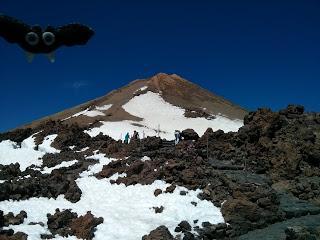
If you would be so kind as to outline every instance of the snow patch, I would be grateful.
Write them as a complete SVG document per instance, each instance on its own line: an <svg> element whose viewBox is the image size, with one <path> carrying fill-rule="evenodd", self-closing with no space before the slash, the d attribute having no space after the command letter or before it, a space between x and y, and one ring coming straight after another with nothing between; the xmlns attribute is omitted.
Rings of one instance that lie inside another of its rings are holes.
<svg viewBox="0 0 320 240"><path fill-rule="evenodd" d="M89 109L91 108L88 108L71 116L64 119L62 121L68 120L68 119L80 116L80 115L84 115L89 117L104 116L106 114L100 111L106 111L113 106L111 105L113 104L108 104L106 105L101 106L97 106L92 110Z"/></svg>
<svg viewBox="0 0 320 240"><path fill-rule="evenodd" d="M158 135L169 140L174 140L174 130L183 130L188 128L192 128L201 136L210 127L215 131L220 129L226 132L233 131L237 131L243 124L243 120L231 120L226 117L218 115L213 119L209 120L205 118L188 118L184 116L185 110L179 107L173 105L165 101L159 94L148 91L147 93L132 98L129 102L122 106L124 110L133 115L142 118L143 120L139 122L130 121L128 120L116 122L106 122L102 121L102 126L86 131L91 137L95 137L101 132L117 140L122 139L123 141L126 132L132 133L134 130L138 131L140 137L145 136L153 136Z"/></svg>
<svg viewBox="0 0 320 240"><path fill-rule="evenodd" d="M151 158L147 156L145 156L141 158L142 163L143 162L152 160L151 159Z"/></svg>
<svg viewBox="0 0 320 240"><path fill-rule="evenodd" d="M136 90L134 93L138 93L137 92L146 90L148 87L149 86L145 86L141 87L141 88Z"/></svg>
<svg viewBox="0 0 320 240"><path fill-rule="evenodd" d="M51 145L54 141L57 136L59 135L55 134L52 134L54 135L50 135L46 137L45 138L42 144L39 145L38 148L39 151L47 153L60 153L61 151L56 149L52 147L51 146Z"/></svg>
<svg viewBox="0 0 320 240"><path fill-rule="evenodd" d="M112 107L112 104L106 104L108 105L98 106L97 105L96 110L102 111L106 111Z"/></svg>
<svg viewBox="0 0 320 240"><path fill-rule="evenodd" d="M89 148L90 147L86 147L78 151L75 152L83 152L88 150Z"/></svg>
<svg viewBox="0 0 320 240"><path fill-rule="evenodd" d="M57 135L50 135L45 138L42 144L40 144L38 150L35 150L36 145L34 139L34 134L21 143L21 147L16 143L10 140L7 140L0 142L0 164L5 165L10 165L11 163L16 164L14 163L19 163L21 171L24 171L28 167L34 164L36 166L41 166L42 162L41 158L47 153L56 153L60 152L60 151L51 147L52 142L53 142Z"/></svg>

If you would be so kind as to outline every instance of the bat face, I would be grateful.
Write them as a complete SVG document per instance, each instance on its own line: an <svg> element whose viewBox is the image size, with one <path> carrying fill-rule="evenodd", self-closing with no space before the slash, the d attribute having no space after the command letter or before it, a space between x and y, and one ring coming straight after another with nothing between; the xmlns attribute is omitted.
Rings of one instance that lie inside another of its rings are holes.
<svg viewBox="0 0 320 240"><path fill-rule="evenodd" d="M31 28L29 32L25 34L23 41L17 43L22 47L22 48L28 52L33 53L50 53L54 51L61 46L61 43L57 42L56 33L55 29L51 28L48 28L43 31L40 27L36 26Z"/></svg>
<svg viewBox="0 0 320 240"><path fill-rule="evenodd" d="M85 45L88 41L94 34L94 31L90 28L84 25L75 23L62 26L57 28L50 26L44 29L39 26L30 26L20 21L10 17L4 15L0 15L0 37L2 37L10 43L15 43L17 44L28 53L35 54L42 53L46 54L50 54L62 46L66 46Z"/></svg>

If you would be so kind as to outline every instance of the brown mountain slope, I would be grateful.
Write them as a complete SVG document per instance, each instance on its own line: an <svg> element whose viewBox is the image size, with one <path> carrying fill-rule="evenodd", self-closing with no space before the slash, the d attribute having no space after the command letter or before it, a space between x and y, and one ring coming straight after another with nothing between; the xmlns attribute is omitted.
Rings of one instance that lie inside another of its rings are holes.
<svg viewBox="0 0 320 240"><path fill-rule="evenodd" d="M175 74L169 75L164 73L160 73L150 78L133 81L127 85L104 96L58 113L33 122L23 127L34 127L48 120L62 120L66 123L77 123L81 126L88 126L101 121L114 121L129 120L140 121L140 117L132 116L121 107L135 96L145 93L149 91L155 92L160 94L164 100L176 106L186 109L186 116L198 116L223 115L230 119L242 119L247 112L246 110L192 83Z"/></svg>

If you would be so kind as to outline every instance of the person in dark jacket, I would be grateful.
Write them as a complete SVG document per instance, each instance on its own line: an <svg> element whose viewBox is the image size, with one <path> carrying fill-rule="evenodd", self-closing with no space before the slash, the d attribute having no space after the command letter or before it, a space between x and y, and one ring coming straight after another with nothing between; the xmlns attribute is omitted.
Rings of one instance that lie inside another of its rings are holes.
<svg viewBox="0 0 320 240"><path fill-rule="evenodd" d="M139 138L139 133L135 130L134 129L133 137L131 137L135 140L138 140Z"/></svg>

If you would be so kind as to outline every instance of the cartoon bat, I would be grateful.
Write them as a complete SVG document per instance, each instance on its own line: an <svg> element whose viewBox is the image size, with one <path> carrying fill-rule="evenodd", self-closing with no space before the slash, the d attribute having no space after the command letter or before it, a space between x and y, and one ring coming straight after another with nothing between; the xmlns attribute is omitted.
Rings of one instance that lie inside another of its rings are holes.
<svg viewBox="0 0 320 240"><path fill-rule="evenodd" d="M55 28L56 27L48 26L44 31L39 25L30 26L14 18L0 14L0 36L10 43L15 43L19 45L23 50L25 50L28 62L32 63L35 54L46 54L48 58L52 64L55 60L55 56L53 52L62 46L66 46L85 45L88 41L94 34L94 31L90 28L84 25L76 23L70 24Z"/></svg>

